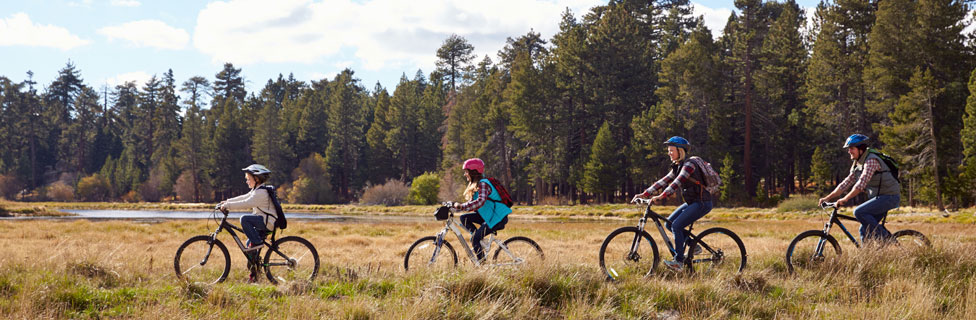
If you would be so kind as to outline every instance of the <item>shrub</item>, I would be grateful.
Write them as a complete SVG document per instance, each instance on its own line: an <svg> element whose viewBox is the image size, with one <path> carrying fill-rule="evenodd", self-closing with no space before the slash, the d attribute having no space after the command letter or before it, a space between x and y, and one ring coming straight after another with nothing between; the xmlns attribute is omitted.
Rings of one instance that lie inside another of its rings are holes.
<svg viewBox="0 0 976 320"><path fill-rule="evenodd" d="M291 203L312 204L331 203L335 202L325 160L320 154L315 153L301 161L298 167L293 171L292 175L295 180L287 190L284 195L278 194Z"/></svg>
<svg viewBox="0 0 976 320"><path fill-rule="evenodd" d="M110 185L106 179L97 174L95 174L81 179L78 183L76 190L76 192L79 198L84 201L104 201L108 198L110 191Z"/></svg>
<svg viewBox="0 0 976 320"><path fill-rule="evenodd" d="M421 205L428 205L438 203L439 181L439 177L434 173L427 172L417 177L412 181L407 200L410 204Z"/></svg>
<svg viewBox="0 0 976 320"><path fill-rule="evenodd" d="M0 198L15 199L17 195L24 187L23 185L17 177L13 175L0 175Z"/></svg>
<svg viewBox="0 0 976 320"><path fill-rule="evenodd" d="M47 197L54 201L60 201L65 202L74 200L74 188L68 185L61 181L58 181L53 183L47 187Z"/></svg>
<svg viewBox="0 0 976 320"><path fill-rule="evenodd" d="M402 181L390 179L386 183L379 185L367 186L360 200L360 204L375 205L384 205L389 206L398 205L402 205L409 194L410 190L408 186Z"/></svg>
<svg viewBox="0 0 976 320"><path fill-rule="evenodd" d="M463 191L466 186L466 182L463 177L463 175L459 177L455 170L446 170L446 172L440 181L438 198L450 201L451 200L459 200Z"/></svg>
<svg viewBox="0 0 976 320"><path fill-rule="evenodd" d="M777 212L783 213L788 212L802 212L813 211L819 209L818 198L812 195L804 195L802 196L797 196L791 197L781 202L777 208Z"/></svg>
<svg viewBox="0 0 976 320"><path fill-rule="evenodd" d="M211 191L208 184L202 182L202 179L197 179L196 185L194 184L192 172L188 170L181 174L174 185L174 190L180 202L200 202L205 200L203 199L210 199Z"/></svg>
<svg viewBox="0 0 976 320"><path fill-rule="evenodd" d="M121 200L125 202L130 203L139 202L140 198L139 194L134 190L132 190L127 193L121 196Z"/></svg>

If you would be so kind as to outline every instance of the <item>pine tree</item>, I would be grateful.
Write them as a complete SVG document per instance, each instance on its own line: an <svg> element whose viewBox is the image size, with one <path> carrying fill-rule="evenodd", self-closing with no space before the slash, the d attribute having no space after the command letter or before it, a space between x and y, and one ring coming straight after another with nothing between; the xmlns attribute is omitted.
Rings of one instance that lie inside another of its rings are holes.
<svg viewBox="0 0 976 320"><path fill-rule="evenodd" d="M969 80L968 87L970 95L967 100L964 119L963 120L964 124L963 129L960 135L962 144L964 148L963 153L964 159L964 167L960 176L961 180L964 184L963 188L969 190L969 196L976 200L976 69L973 69Z"/></svg>
<svg viewBox="0 0 976 320"><path fill-rule="evenodd" d="M832 190L831 182L833 174L833 171L830 164L828 152L824 151L820 146L816 147L812 156L811 165L811 169L812 179L816 186L816 192L819 194L825 194Z"/></svg>
<svg viewBox="0 0 976 320"><path fill-rule="evenodd" d="M449 83L451 91L456 91L458 83L464 83L464 80L471 68L470 64L474 57L473 53L474 47L463 37L453 34L448 37L437 51L436 55L438 59L436 63L436 71L444 76L444 80Z"/></svg>
<svg viewBox="0 0 976 320"><path fill-rule="evenodd" d="M617 186L620 178L621 156L617 142L613 138L608 120L601 125L593 144L590 154L590 160L586 163L583 184L583 188L586 192L595 193L601 193L603 196L603 200L609 200L609 193L613 192Z"/></svg>
<svg viewBox="0 0 976 320"><path fill-rule="evenodd" d="M326 151L326 160L333 182L333 186L342 201L347 202L352 200L352 192L359 187L354 184L359 178L360 170L358 166L361 155L360 151L364 127L364 115L363 110L364 90L358 83L358 79L354 79L352 70L346 69L335 77L332 82L333 88L327 104L328 110L328 124L331 140Z"/></svg>

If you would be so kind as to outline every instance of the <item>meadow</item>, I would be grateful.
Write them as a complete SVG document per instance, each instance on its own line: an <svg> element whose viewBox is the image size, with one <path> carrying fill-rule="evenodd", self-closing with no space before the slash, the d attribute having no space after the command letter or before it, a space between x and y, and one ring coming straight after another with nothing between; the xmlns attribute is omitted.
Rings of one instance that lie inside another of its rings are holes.
<svg viewBox="0 0 976 320"><path fill-rule="evenodd" d="M880 318L915 319L976 318L976 286L972 285L976 268L976 235L972 231L972 210L948 216L905 209L889 218L890 230L911 228L924 232L934 243L929 250L856 249L843 239L844 256L815 270L788 275L783 259L789 241L802 230L821 228L826 216L817 212L782 212L753 209L717 209L695 225L696 231L719 225L740 234L749 254L748 266L742 274L675 274L660 267L652 277L608 283L598 267L598 250L605 236L618 227L636 223L634 206L525 207L512 220L501 236L529 235L541 245L547 257L544 265L533 268L477 268L463 261L455 271L427 274L405 273L402 268L403 255L412 241L439 231L443 224L430 219L404 220L292 221L284 234L306 237L318 248L323 264L318 278L310 285L247 284L242 254L231 247L232 271L226 282L211 286L181 283L174 275L172 261L177 247L190 236L210 233L216 225L209 220L152 221L24 220L0 220L0 310L5 318L85 318L242 319L285 318L308 319L529 319L552 318L596 319L633 318L653 319L740 318ZM430 207L404 207L384 214L427 216ZM234 241L225 234L220 238L229 245ZM371 211L361 207L344 209L348 211ZM661 213L671 208L654 208Z"/></svg>

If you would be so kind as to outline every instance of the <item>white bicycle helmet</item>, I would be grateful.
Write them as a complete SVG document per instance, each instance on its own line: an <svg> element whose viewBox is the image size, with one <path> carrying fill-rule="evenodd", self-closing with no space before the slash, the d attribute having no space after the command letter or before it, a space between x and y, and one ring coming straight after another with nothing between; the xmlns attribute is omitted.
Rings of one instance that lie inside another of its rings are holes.
<svg viewBox="0 0 976 320"><path fill-rule="evenodd" d="M256 175L267 175L273 172L264 166L259 164L253 164L241 170Z"/></svg>

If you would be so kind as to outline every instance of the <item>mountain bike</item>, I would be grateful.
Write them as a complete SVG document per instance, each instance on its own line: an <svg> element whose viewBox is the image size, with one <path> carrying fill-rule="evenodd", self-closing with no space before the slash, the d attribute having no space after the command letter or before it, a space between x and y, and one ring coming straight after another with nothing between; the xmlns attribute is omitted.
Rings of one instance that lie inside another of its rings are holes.
<svg viewBox="0 0 976 320"><path fill-rule="evenodd" d="M533 240L527 237L519 236L513 237L503 241L495 236L497 232L489 233L483 241L483 249L486 254L484 260L479 260L474 252L469 246L462 233L462 229L471 237L472 233L461 225L454 217L455 210L452 202L446 202L434 212L436 220L445 222L444 228L434 236L427 236L415 241L406 252L404 259L404 267L406 271L425 270L444 270L456 267L458 261L458 257L453 245L445 239L448 231L452 231L471 262L476 266L492 267L497 266L512 266L537 265L544 260L544 255L540 246ZM491 251L492 247L496 247L494 253L491 257L491 261L487 261L488 257L487 253Z"/></svg>
<svg viewBox="0 0 976 320"><path fill-rule="evenodd" d="M260 250L250 253L245 251L245 245L234 230L243 233L243 229L227 222L228 211L214 209L212 218L216 221L221 212L223 216L217 224L217 228L212 234L194 236L184 242L177 251L174 260L174 266L177 277L190 283L216 284L226 280L230 270L231 260L227 247L216 236L223 231L229 233L247 259L249 269L253 268L258 271L263 268L267 278L273 284L289 283L295 281L311 281L316 277L320 264L320 259L314 246L304 238L293 236L276 239L277 228L271 231L270 242L262 240L267 249L262 262L260 258Z"/></svg>
<svg viewBox="0 0 976 320"><path fill-rule="evenodd" d="M821 208L825 210L832 208L832 211L822 230L810 230L802 232L791 241L786 254L786 262L789 273L793 274L796 268L809 268L813 267L842 254L841 248L838 242L829 232L834 224L840 227L843 232L856 248L860 248L861 244L857 240L847 229L840 220L858 221L855 217L839 214L836 202L830 203L821 203ZM914 230L901 230L892 234L889 243L905 248L910 248L914 246L930 247L931 243L922 233ZM881 227L884 227L887 214L880 222ZM830 248L826 247L829 243Z"/></svg>
<svg viewBox="0 0 976 320"><path fill-rule="evenodd" d="M604 241L599 252L599 264L610 281L630 277L643 277L651 274L657 267L661 260L655 240L645 230L646 220L652 219L672 256L677 255L673 244L662 223L668 219L653 211L650 200L637 198L633 202L643 206L643 213L636 226L622 227L611 232ZM710 228L696 235L692 233L693 224L688 226L688 237L684 262L687 272L694 272L696 268L703 272L740 272L746 267L747 255L743 242L734 232L720 227Z"/></svg>

